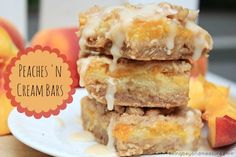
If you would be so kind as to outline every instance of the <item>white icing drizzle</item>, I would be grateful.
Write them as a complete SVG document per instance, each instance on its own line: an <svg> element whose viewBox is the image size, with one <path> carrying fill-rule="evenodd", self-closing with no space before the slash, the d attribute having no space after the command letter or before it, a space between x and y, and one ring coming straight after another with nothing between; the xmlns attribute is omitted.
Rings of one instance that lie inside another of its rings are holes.
<svg viewBox="0 0 236 157"><path fill-rule="evenodd" d="M161 7L156 4L149 4L147 5L137 5L136 8L128 8L123 6L123 8L120 12L120 18L123 24L123 26L127 26L131 24L132 23L134 19L143 18L147 19L145 20L152 19L159 19L161 17L160 13L162 13L161 8Z"/></svg>
<svg viewBox="0 0 236 157"><path fill-rule="evenodd" d="M75 122L81 125L82 125L82 117L80 116L76 117L75 118Z"/></svg>
<svg viewBox="0 0 236 157"><path fill-rule="evenodd" d="M107 109L109 110L113 110L114 106L115 99L114 98L116 91L116 86L113 78L108 78L107 81L108 86L106 92L105 98L107 103Z"/></svg>
<svg viewBox="0 0 236 157"><path fill-rule="evenodd" d="M95 144L89 147L85 150L85 153L92 157L118 157L118 156L115 150L111 149L104 145L100 144Z"/></svg>
<svg viewBox="0 0 236 157"><path fill-rule="evenodd" d="M189 13L186 19L187 20L194 21L192 22L196 21L197 18L199 13L199 10L189 10Z"/></svg>
<svg viewBox="0 0 236 157"><path fill-rule="evenodd" d="M196 37L194 41L195 47L195 51L194 49L193 58L192 56L193 60L195 60L199 59L201 55L204 48L205 48L205 44L203 43L205 43L204 36L203 35L199 35L199 36L197 39Z"/></svg>
<svg viewBox="0 0 236 157"><path fill-rule="evenodd" d="M111 117L109 125L107 129L108 136L108 140L107 147L112 149L116 149L114 147L114 138L112 132L114 125L115 121L113 117L112 119Z"/></svg>
<svg viewBox="0 0 236 157"><path fill-rule="evenodd" d="M206 48L211 49L212 47L212 42L210 39L210 43L207 42L205 38L205 37L207 34L207 32L193 22L189 21L187 22L186 23L185 27L190 30L194 33L194 51L192 59L195 60L199 59L201 55L204 48Z"/></svg>
<svg viewBox="0 0 236 157"><path fill-rule="evenodd" d="M190 125L186 127L185 130L187 132L187 136L185 144L185 150L183 151L191 151L193 147L194 135L194 130L192 126Z"/></svg>
<svg viewBox="0 0 236 157"><path fill-rule="evenodd" d="M167 54L169 55L173 52L171 51L174 47L175 43L176 29L176 24L172 23L170 23L169 26L169 34L166 40L167 50Z"/></svg>
<svg viewBox="0 0 236 157"><path fill-rule="evenodd" d="M169 4L165 3L160 3L162 4L158 4L162 6L157 8L161 11L158 12L161 13L166 16L167 15L173 15L177 13L177 10L171 8Z"/></svg>
<svg viewBox="0 0 236 157"><path fill-rule="evenodd" d="M130 25L135 18L142 18L142 17L150 19L150 18L154 19L158 19L161 17L160 13L163 14L172 14L177 11L172 10L174 9L164 7L164 8L156 4L152 4L148 5L140 5L136 8L131 9L124 6L120 6L115 9L119 8L120 13L119 11L120 17L119 22L115 22L115 24L111 27L109 32L105 35L112 40L113 44L111 48L111 54L113 55L113 59L112 63L109 67L109 70L113 72L116 67L117 63L117 61L121 56L121 49L123 45L125 38L123 29ZM173 39L175 35L170 35L170 48L171 46L171 42ZM112 10L109 8L103 12L108 13ZM173 33L172 34L174 33L174 29L171 29ZM156 13L160 12L159 13L159 14ZM113 9L115 8L114 6Z"/></svg>
<svg viewBox="0 0 236 157"><path fill-rule="evenodd" d="M79 80L80 86L84 86L84 79L87 69L88 68L90 63L92 59L92 57L87 57L89 58L83 58L79 59L78 63L77 61L78 67L80 69L78 69L80 76L80 82Z"/></svg>
<svg viewBox="0 0 236 157"><path fill-rule="evenodd" d="M80 37L79 45L80 47L80 51L81 55L86 52L85 47L87 42L87 38L93 36L95 34L96 34L97 29L99 26L101 20L100 15L101 17L100 12L96 12L98 13L91 14L93 15L88 18L90 18L86 24L86 25L83 29L82 33Z"/></svg>
<svg viewBox="0 0 236 157"><path fill-rule="evenodd" d="M193 111L187 111L187 120L186 118L187 125L185 129L185 131L187 134L187 136L185 146L185 150L183 151L192 151L193 147L193 142L195 138L194 135L194 127L192 126L193 122L194 124L195 118Z"/></svg>
<svg viewBox="0 0 236 157"><path fill-rule="evenodd" d="M117 155L116 150L114 146L114 138L112 134L112 131L115 123L115 119L111 117L110 122L107 128L108 138L108 142L106 146L105 145L97 144L93 145L89 147L85 150L86 154L87 154L93 157L118 157L118 153Z"/></svg>
<svg viewBox="0 0 236 157"><path fill-rule="evenodd" d="M79 41L80 50L80 54L81 56L83 54L85 50L86 41L85 36L81 36L80 40ZM82 53L82 54L81 54L81 53Z"/></svg>
<svg viewBox="0 0 236 157"><path fill-rule="evenodd" d="M197 151L200 152L202 152L213 151L210 146L208 142L207 137L201 136L199 143L199 146Z"/></svg>
<svg viewBox="0 0 236 157"><path fill-rule="evenodd" d="M75 141L88 142L95 141L95 139L92 133L88 131L84 131L80 132L73 133L70 135L70 139L74 140Z"/></svg>
<svg viewBox="0 0 236 157"><path fill-rule="evenodd" d="M207 124L205 124L205 126L204 124L201 132L201 135L198 146L198 150L196 151L201 152L205 152L214 151L210 146L208 142L207 136L208 136L207 128L208 128ZM201 111L199 110L195 110L196 113L200 115L201 115Z"/></svg>
<svg viewBox="0 0 236 157"><path fill-rule="evenodd" d="M110 52L111 50L112 57L113 55L113 60L109 67L110 72L111 71L114 71L116 68L117 62L118 60L121 56L120 52L124 42L125 37L124 36L123 30L122 30L123 28L120 23L117 23L116 25L112 27L110 31L108 32L106 36L111 39L113 43Z"/></svg>

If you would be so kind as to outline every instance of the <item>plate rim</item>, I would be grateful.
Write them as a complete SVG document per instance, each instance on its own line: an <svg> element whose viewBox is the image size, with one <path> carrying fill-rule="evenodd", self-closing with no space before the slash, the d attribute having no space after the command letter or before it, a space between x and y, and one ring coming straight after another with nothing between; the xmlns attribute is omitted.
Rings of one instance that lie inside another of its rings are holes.
<svg viewBox="0 0 236 157"><path fill-rule="evenodd" d="M22 136L21 133L17 132L19 130L15 129L16 124L15 126L14 122L16 113L17 114L25 114L23 113L19 113L15 107L10 113L8 119L8 126L13 136L21 142L29 147L46 154L48 155L55 156L72 156L67 153L61 152L56 149L49 147L49 148L44 145L40 144L37 142L26 136ZM227 85L230 85L231 87L231 91L234 96L236 96L236 83L233 82L222 77L209 72L207 74L207 79L211 81L214 80L215 83L220 83L224 82L226 86ZM73 96L78 92L82 91L80 92L87 91L83 88L78 88L80 89L76 89L76 91L74 95ZM50 120L50 118L47 118L48 120L53 121L54 119L52 118L56 117L60 118L60 117L61 112L58 116L52 116ZM52 133L49 135L53 135ZM70 105L72 104L67 104ZM78 156L80 155L79 153ZM212 79L209 79L210 78Z"/></svg>
<svg viewBox="0 0 236 157"><path fill-rule="evenodd" d="M8 119L8 126L13 136L18 140L29 147L30 147L40 152L44 153L48 155L57 156L61 156L56 152L54 152L54 150L53 149L47 150L49 149L48 148L42 145L35 146L36 143L35 143L29 139L27 138L29 137L23 136L25 137L20 136L14 128L13 121L15 113L16 114L21 114L23 113L18 113L17 109L15 107L11 112ZM53 150L53 153L52 151L50 150Z"/></svg>
<svg viewBox="0 0 236 157"><path fill-rule="evenodd" d="M55 156L72 156L67 153L59 152L58 151L58 150L50 148L48 148L44 145L40 145L36 142L35 142L29 138L30 137L24 136L22 137L20 133L16 131L18 130L13 128L15 127L14 121L15 115L27 116L25 115L20 115L25 113L19 113L17 110L17 108L15 108L10 112L7 123L12 135L18 140L29 147L30 147L40 152L44 153L48 155ZM60 116L61 112L59 115L50 117L51 118L43 118L41 119L46 119L53 122L54 118L60 118L61 114ZM73 96L77 93L79 92L81 93L87 91L83 88L77 88L75 94ZM53 135L54 136L56 134L51 133L51 135ZM66 104L69 105L74 105L72 104ZM29 118L34 118L32 117L26 117ZM63 111L65 110L60 110Z"/></svg>

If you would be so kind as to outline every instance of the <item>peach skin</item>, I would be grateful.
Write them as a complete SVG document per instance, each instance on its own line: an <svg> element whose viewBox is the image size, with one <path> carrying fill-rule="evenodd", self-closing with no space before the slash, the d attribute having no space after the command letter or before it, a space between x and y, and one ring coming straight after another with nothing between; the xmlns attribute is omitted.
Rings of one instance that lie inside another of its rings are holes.
<svg viewBox="0 0 236 157"><path fill-rule="evenodd" d="M39 45L44 46L48 46L52 48L56 48L59 49L62 54L66 55L67 58L73 67L71 68L75 71L72 71L76 74L76 78L78 78L78 83L79 81L79 76L77 72L77 65L76 63L78 59L79 47L78 43L79 41L78 37L77 37L76 33L78 30L78 28L74 27L70 28L64 28L50 29L39 31L33 38L31 42L31 46Z"/></svg>
<svg viewBox="0 0 236 157"><path fill-rule="evenodd" d="M1 17L0 18L0 27L1 27L7 32L14 44L17 48L19 50L20 50L24 49L24 41L21 35L17 29L16 29L14 25L7 20Z"/></svg>

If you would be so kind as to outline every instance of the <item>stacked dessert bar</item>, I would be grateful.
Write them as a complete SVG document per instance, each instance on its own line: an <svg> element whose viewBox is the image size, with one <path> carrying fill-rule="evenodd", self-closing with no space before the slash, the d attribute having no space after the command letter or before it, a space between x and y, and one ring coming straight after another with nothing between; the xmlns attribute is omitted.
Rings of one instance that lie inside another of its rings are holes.
<svg viewBox="0 0 236 157"><path fill-rule="evenodd" d="M83 127L94 134L98 142L114 147L120 156L129 156L145 154L166 153L172 153L176 151L196 150L199 140L202 126L201 115L200 111L188 108L189 78L191 67L191 62L203 55L207 55L212 48L212 40L210 35L200 27L195 24L198 12L166 3L159 4L135 5L126 4L122 6L106 8L101 8L95 7L81 14L79 19L80 23L79 31L80 43L80 59L78 63L78 68L80 75L80 85L85 87L89 94L81 100Z"/></svg>

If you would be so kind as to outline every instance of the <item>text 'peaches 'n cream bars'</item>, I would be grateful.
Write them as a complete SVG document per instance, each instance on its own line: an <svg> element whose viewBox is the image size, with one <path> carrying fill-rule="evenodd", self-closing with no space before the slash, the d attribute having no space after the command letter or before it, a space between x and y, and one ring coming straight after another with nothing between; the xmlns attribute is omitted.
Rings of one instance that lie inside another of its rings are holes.
<svg viewBox="0 0 236 157"><path fill-rule="evenodd" d="M95 7L81 14L79 20L80 24L79 31L81 54L78 64L78 68L81 77L80 84L87 89L89 96L83 98L81 102L82 108L82 117L84 129L92 132L96 138L98 142L114 147L120 156L129 156L145 154L168 153L172 153L178 151L192 151L196 149L199 142L202 127L201 112L187 107L189 91L189 82L191 66L191 61L197 59L203 55L207 55L212 48L212 38L205 30L198 26L195 22L198 12L178 6L171 5L167 3L161 3L159 4L136 5L126 4L121 6L106 8L101 8Z"/></svg>

